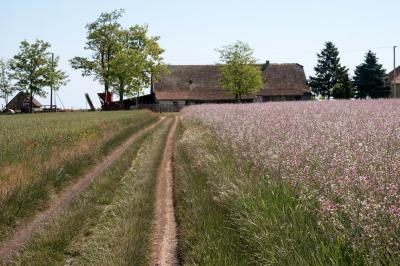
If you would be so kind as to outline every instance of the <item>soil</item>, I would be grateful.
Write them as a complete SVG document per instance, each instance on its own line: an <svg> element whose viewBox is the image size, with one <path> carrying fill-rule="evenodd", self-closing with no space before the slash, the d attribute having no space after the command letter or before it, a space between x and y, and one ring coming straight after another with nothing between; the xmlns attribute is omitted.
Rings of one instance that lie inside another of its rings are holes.
<svg viewBox="0 0 400 266"><path fill-rule="evenodd" d="M45 224L52 220L63 212L77 196L80 193L86 189L90 184L94 180L98 177L114 162L123 154L123 152L137 140L139 136L156 127L161 121L158 122L134 134L126 141L114 150L101 162L94 167L94 168L78 181L65 189L64 191L54 198L49 207L35 216L30 222L19 227L15 231L14 235L9 239L0 244L0 264L9 262L18 250L24 246L31 238L35 234L41 230Z"/></svg>
<svg viewBox="0 0 400 266"><path fill-rule="evenodd" d="M151 260L151 265L158 265L162 266L173 265L178 265L177 254L177 233L173 199L173 183L172 160L174 137L177 125L178 118L177 116L170 130L167 140L162 159L158 176L156 191L155 222L153 234L153 238Z"/></svg>

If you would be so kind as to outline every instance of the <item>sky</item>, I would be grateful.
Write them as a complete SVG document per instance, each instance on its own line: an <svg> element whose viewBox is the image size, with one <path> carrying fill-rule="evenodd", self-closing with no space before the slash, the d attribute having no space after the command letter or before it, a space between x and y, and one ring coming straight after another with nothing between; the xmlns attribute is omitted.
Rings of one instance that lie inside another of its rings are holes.
<svg viewBox="0 0 400 266"><path fill-rule="evenodd" d="M75 56L90 56L89 51L85 51L86 33L85 25L95 20L103 12L108 12L118 9L126 9L120 24L126 27L138 24L148 24L149 34L160 36L160 46L165 49L164 59L167 64L213 64L218 62L218 54L215 50L238 40L246 42L254 49L254 54L260 63L268 60L272 63L298 63L304 66L307 77L314 74L313 69L317 60L316 54L321 50L326 41L333 41L340 51L341 63L349 67L351 76L356 65L360 64L369 49L376 53L380 61L388 71L393 70L393 45L400 45L400 0L394 0L296 0L246 0L204 0L200 1L182 0L116 0L110 1L91 0L0 0L0 58L12 58L18 51L20 42L25 39L31 42L39 38L52 44L51 51L60 57L60 66L69 76L69 83L58 92L57 104L61 100L65 108L86 108L84 93L89 93L96 106L101 106L95 93L103 91L103 87L90 77L82 77L80 71L71 68L68 61ZM49 99L38 98L42 104L49 104ZM5 103L0 100L0 107Z"/></svg>

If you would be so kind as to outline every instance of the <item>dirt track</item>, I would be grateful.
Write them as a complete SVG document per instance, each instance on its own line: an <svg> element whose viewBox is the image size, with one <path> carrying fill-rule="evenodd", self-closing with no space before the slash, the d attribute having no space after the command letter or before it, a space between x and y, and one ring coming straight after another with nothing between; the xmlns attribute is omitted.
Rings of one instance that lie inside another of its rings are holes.
<svg viewBox="0 0 400 266"><path fill-rule="evenodd" d="M160 167L157 184L156 193L156 204L155 227L153 234L151 265L158 265L162 266L171 265L177 265L177 246L176 225L173 201L173 183L172 160L173 147L175 130L176 130L178 117L177 116L169 132Z"/></svg>
<svg viewBox="0 0 400 266"><path fill-rule="evenodd" d="M5 263L10 261L15 253L33 236L33 234L39 231L45 223L49 222L64 211L78 194L86 189L92 181L102 174L113 162L119 158L126 149L134 143L140 135L156 127L161 121L156 123L134 134L126 141L118 147L100 163L95 166L96 167L78 181L65 189L63 193L54 199L50 206L45 210L36 215L29 224L25 224L19 228L17 228L13 236L9 239L0 244L0 265L1 262Z"/></svg>

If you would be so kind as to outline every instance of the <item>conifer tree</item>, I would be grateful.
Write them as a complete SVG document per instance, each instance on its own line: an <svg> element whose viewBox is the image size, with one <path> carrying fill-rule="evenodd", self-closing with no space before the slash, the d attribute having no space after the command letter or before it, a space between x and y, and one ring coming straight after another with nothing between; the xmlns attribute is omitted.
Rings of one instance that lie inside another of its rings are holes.
<svg viewBox="0 0 400 266"><path fill-rule="evenodd" d="M391 89L386 78L386 72L382 65L378 63L378 59L376 56L376 54L371 51L368 51L365 57L365 61L361 64L356 67L354 79L354 84L357 98L365 98L369 97L374 98L381 98L390 96Z"/></svg>
<svg viewBox="0 0 400 266"><path fill-rule="evenodd" d="M316 73L315 77L310 77L309 82L311 89L314 94L329 98L333 95L333 90L336 84L335 96L341 96L340 98L350 98L352 94L352 88L350 80L348 73L348 69L340 64L339 52L336 46L331 42L326 42L324 48L321 53L317 54L318 62L314 69ZM341 90L337 90L338 87Z"/></svg>

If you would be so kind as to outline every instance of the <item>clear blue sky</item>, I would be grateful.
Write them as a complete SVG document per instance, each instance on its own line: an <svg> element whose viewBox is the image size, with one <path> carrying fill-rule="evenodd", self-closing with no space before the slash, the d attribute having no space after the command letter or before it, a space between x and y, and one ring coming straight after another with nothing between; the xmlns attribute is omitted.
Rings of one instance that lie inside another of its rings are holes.
<svg viewBox="0 0 400 266"><path fill-rule="evenodd" d="M71 57L88 55L84 49L86 32L85 25L95 20L100 13L122 8L126 10L122 21L123 26L147 23L151 34L161 36L160 44L165 50L165 62L171 64L208 64L217 62L218 56L214 49L238 40L247 41L255 51L256 58L261 62L268 60L274 63L289 63L296 62L304 65L307 76L312 75L316 59L316 53L320 51L325 41L333 41L338 47L341 53L342 63L349 67L352 75L355 66L361 62L366 51L370 49L376 53L387 70L391 70L393 65L392 46L396 44L400 45L400 0L337 0L333 1L323 0L282 0L278 1L266 0L231 1L225 0L204 0L200 1L180 0L116 0L110 1L90 0L1 0L0 9L0 57L10 58L17 52L20 41L42 39L51 43L53 51L60 56L61 66L70 76L70 83L58 93L66 108L72 107L76 108L85 107L84 93L88 92L98 107L99 103L95 93L102 91L102 87L90 78L83 78L78 71L72 70L68 62ZM44 105L50 100L40 99Z"/></svg>

